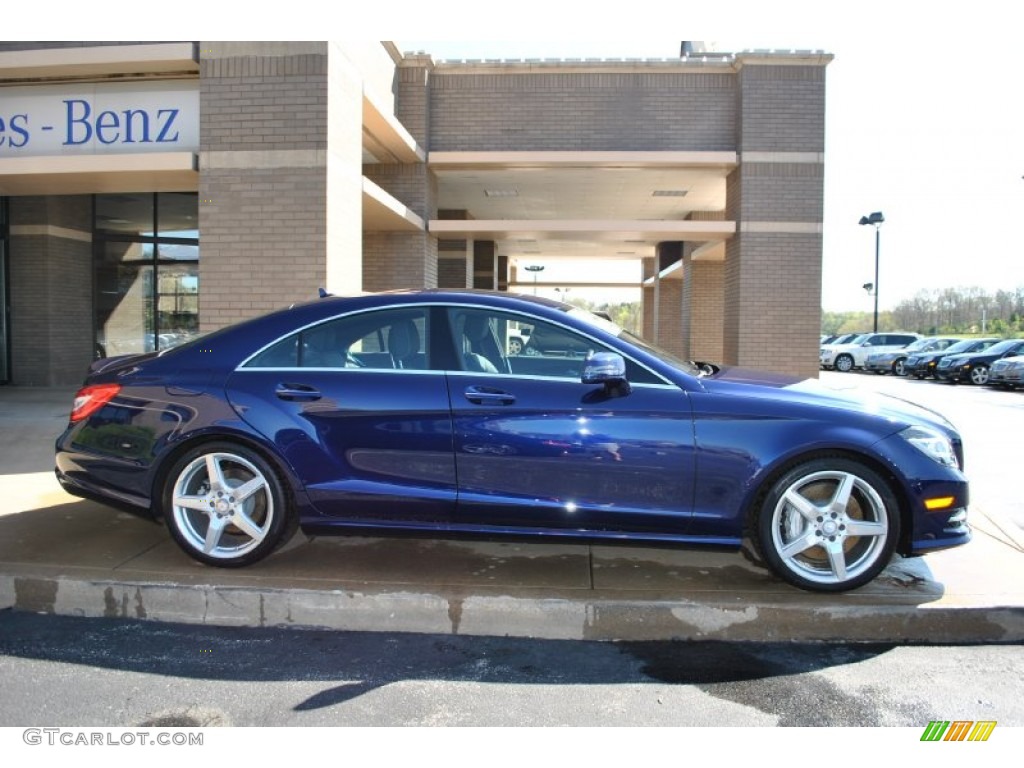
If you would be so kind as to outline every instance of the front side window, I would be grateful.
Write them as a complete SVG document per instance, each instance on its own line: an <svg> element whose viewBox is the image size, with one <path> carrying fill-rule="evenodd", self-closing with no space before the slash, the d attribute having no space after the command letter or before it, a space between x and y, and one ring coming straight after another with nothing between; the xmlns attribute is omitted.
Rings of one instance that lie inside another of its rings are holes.
<svg viewBox="0 0 1024 768"><path fill-rule="evenodd" d="M462 371L500 375L553 377L579 381L587 358L597 352L619 352L575 331L553 323L497 310L452 308L448 314L458 363ZM634 383L665 383L660 378L627 357L627 378Z"/></svg>
<svg viewBox="0 0 1024 768"><path fill-rule="evenodd" d="M362 313L334 319L299 331L265 349L245 364L245 368L314 368L325 369L430 370L428 349L429 327L427 310L423 308L409 308Z"/></svg>

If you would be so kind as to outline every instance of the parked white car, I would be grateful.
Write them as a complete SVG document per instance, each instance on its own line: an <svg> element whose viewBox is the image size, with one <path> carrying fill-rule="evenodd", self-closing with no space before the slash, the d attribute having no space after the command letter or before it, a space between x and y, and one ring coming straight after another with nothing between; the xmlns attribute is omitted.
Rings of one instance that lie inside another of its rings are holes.
<svg viewBox="0 0 1024 768"><path fill-rule="evenodd" d="M831 345L820 348L820 367L827 370L834 369L841 372L847 372L855 368L863 368L869 355L897 350L921 338L919 334L896 332L894 333L870 333L860 335L847 344Z"/></svg>

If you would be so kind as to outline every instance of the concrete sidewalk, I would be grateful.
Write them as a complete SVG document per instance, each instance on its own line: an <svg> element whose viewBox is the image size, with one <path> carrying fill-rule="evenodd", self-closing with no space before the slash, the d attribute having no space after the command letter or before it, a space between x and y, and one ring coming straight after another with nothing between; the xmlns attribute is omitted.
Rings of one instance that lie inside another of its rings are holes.
<svg viewBox="0 0 1024 768"><path fill-rule="evenodd" d="M193 562L176 547L163 527L64 493L51 474L53 441L65 425L72 391L0 387L0 582L0 608L84 616L121 616L153 620L248 626L304 626L342 629L523 636L559 639L702 639L775 641L1024 642L1024 539L1016 527L981 509L970 511L976 537L969 546L910 560L897 559L874 583L854 592L829 597L793 589L739 555L675 549L357 537L308 539L299 534L288 546L264 562L242 570L213 569Z"/></svg>

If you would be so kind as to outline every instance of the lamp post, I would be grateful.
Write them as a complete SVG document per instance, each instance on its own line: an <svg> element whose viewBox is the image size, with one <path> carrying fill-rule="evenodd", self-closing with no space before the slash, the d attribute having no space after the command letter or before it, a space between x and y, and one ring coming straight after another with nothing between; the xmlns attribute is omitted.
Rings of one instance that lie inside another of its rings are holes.
<svg viewBox="0 0 1024 768"><path fill-rule="evenodd" d="M880 226L885 220L882 212L874 212L866 216L862 216L859 222L860 225L871 225L875 227L875 279L873 287L874 289L874 309L873 332L877 333L878 329L878 308L879 286L879 262L880 240Z"/></svg>
<svg viewBox="0 0 1024 768"><path fill-rule="evenodd" d="M536 297L537 293L537 283L538 273L542 272L546 268L542 265L537 265L527 265L524 269L532 273L534 278L534 284L533 293Z"/></svg>

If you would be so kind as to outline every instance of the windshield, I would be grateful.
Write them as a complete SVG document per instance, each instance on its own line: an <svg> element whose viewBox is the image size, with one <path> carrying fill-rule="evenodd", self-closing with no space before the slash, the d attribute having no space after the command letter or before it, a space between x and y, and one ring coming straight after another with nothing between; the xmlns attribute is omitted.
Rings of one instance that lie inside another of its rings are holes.
<svg viewBox="0 0 1024 768"><path fill-rule="evenodd" d="M938 341L940 340L924 338L913 342L905 347L905 351L909 352L927 350L939 342Z"/></svg>
<svg viewBox="0 0 1024 768"><path fill-rule="evenodd" d="M1000 342L990 347L985 350L986 354L1001 354L1011 349L1022 341L1019 339L1009 339Z"/></svg>
<svg viewBox="0 0 1024 768"><path fill-rule="evenodd" d="M978 342L973 339L967 339L956 342L943 351L945 355L969 351L973 349Z"/></svg>

